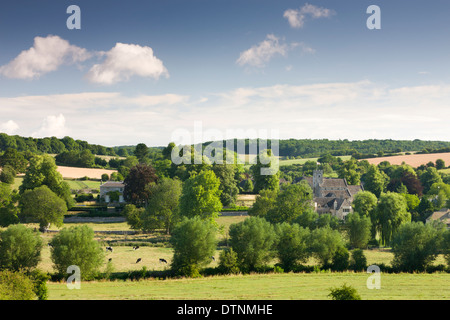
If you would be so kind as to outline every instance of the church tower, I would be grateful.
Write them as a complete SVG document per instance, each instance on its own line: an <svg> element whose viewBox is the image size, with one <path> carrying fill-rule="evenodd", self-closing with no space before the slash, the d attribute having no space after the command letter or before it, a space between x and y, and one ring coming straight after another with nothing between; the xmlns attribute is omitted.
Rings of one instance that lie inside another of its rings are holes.
<svg viewBox="0 0 450 320"><path fill-rule="evenodd" d="M313 173L313 189L314 197L321 197L321 186L323 182L323 170L314 170Z"/></svg>

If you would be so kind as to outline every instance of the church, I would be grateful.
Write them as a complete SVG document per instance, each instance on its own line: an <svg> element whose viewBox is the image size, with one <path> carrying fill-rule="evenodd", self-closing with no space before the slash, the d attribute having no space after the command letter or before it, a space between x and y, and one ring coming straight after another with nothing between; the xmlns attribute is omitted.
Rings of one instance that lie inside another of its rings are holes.
<svg viewBox="0 0 450 320"><path fill-rule="evenodd" d="M312 177L302 177L301 179L307 181L313 190L313 198L315 210L318 214L331 214L343 220L347 214L353 211L351 205L355 194L364 190L362 185L349 185L345 179L335 178L325 178L322 170L314 170Z"/></svg>

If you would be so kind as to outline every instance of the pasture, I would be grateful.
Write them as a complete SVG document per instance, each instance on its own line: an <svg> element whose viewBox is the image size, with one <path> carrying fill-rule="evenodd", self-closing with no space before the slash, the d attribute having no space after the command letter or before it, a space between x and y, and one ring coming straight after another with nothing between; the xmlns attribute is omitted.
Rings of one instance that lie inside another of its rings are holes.
<svg viewBox="0 0 450 320"><path fill-rule="evenodd" d="M330 288L346 284L354 287L358 292L363 300L425 300L429 299L442 300L450 300L450 274L437 273L433 274L380 274L381 289L368 289L366 284L369 275L365 273L342 272L344 273L300 273L239 275L217 276L192 279L186 279L123 281L82 282L80 290L69 290L64 282L48 284L49 292L49 299L68 300L110 299L115 300L145 300L150 299L163 300L167 299L188 300L213 300L217 299L230 300L274 300L278 299L289 300L327 300Z"/></svg>
<svg viewBox="0 0 450 320"><path fill-rule="evenodd" d="M65 300L90 299L112 300L179 299L199 300L218 299L232 300L247 299L272 300L270 299L321 300L326 299L330 288L340 286L345 283L356 288L363 299L391 300L396 299L450 299L450 274L446 273L389 274L381 273L381 290L368 290L366 284L369 274L362 272L333 272L323 271L318 273L279 273L215 276L208 276L196 279L146 279L137 281L119 280L83 281L80 290L69 290L64 282L48 282L49 299ZM88 225L96 232L95 238L101 245L105 253L104 263L100 271L106 271L107 261L111 258L112 272L120 272L141 271L144 267L149 271L166 270L170 268L173 252L169 244L169 236L161 233L145 234L106 234L98 231L132 231L125 222L119 223L82 223ZM364 250L369 264L391 264L393 255L389 248ZM245 220L247 216L220 216L217 221L222 230L218 235L221 245L225 245L230 224ZM49 246L45 245L42 251L42 259L38 267L44 271L53 272ZM217 267L220 251L224 247L218 247L215 254L216 261L211 261L207 267ZM45 243L51 240L55 233L41 234ZM440 255L434 264L444 264L444 258ZM105 246L113 246L113 252L106 251ZM65 227L80 225L76 223L66 223ZM316 261L312 258L307 265L315 265ZM159 262L160 257L167 260L167 264ZM141 246L138 250L132 250L135 245ZM143 259L136 264L138 258ZM278 261L272 260L272 265Z"/></svg>

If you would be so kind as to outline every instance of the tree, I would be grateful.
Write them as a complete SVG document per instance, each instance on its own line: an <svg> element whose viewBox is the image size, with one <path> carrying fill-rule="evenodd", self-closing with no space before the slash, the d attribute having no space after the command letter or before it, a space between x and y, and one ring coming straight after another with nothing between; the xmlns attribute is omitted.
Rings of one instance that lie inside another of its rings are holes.
<svg viewBox="0 0 450 320"><path fill-rule="evenodd" d="M310 245L310 249L313 256L320 262L322 266L328 265L339 248L344 246L342 238L339 232L328 227L322 228L314 229L311 233L309 241Z"/></svg>
<svg viewBox="0 0 450 320"><path fill-rule="evenodd" d="M251 217L241 222L230 225L229 232L230 239L229 243L231 247L237 253L240 269L247 272L256 270L256 268L262 266L273 258L275 253L274 248L276 241L276 236L273 225L271 224L263 218L257 217Z"/></svg>
<svg viewBox="0 0 450 320"><path fill-rule="evenodd" d="M30 270L36 267L40 260L42 245L42 241L38 233L34 232L30 229L21 224L9 226L6 230L0 233L0 269L7 269L13 271Z"/></svg>
<svg viewBox="0 0 450 320"><path fill-rule="evenodd" d="M361 216L356 212L348 214L346 221L346 224L348 228L349 238L350 245L355 248L367 248L367 246L371 236L371 222L369 216Z"/></svg>
<svg viewBox="0 0 450 320"><path fill-rule="evenodd" d="M358 212L361 216L366 216L370 217L372 227L371 234L372 238L375 238L376 234L376 227L378 223L377 218L378 220L376 209L377 204L378 200L374 194L369 191L361 191L356 194L352 203L352 205L354 212Z"/></svg>
<svg viewBox="0 0 450 320"><path fill-rule="evenodd" d="M280 174L278 170L273 168L278 168L276 161L278 161L277 157L272 156L271 150L266 150L266 152L262 152L257 156L256 160L256 164L252 165L250 168L254 181L254 192L259 193L259 191L264 189L273 190L279 190L279 178Z"/></svg>
<svg viewBox="0 0 450 320"><path fill-rule="evenodd" d="M309 248L307 242L309 238L309 229L300 227L298 224L291 224L284 222L275 226L275 231L277 235L277 242L276 246L277 256L284 270L292 270L297 263L302 263L306 262L310 255Z"/></svg>
<svg viewBox="0 0 450 320"><path fill-rule="evenodd" d="M235 177L236 175L236 166L233 164L229 164L223 163L225 164L214 164L212 169L218 179L219 177L220 183L219 190L221 190L220 200L223 206L228 206L236 204L237 194L239 193L239 189L237 183L238 183Z"/></svg>
<svg viewBox="0 0 450 320"><path fill-rule="evenodd" d="M198 174L194 174L187 180L183 183L182 194L180 200L180 209L181 215L190 218L198 216L202 219L209 219L213 221L218 217L218 214L222 208L222 204L220 201L220 196L221 192L219 188L220 184L220 180L215 175L213 171L208 170L206 171L202 171Z"/></svg>
<svg viewBox="0 0 450 320"><path fill-rule="evenodd" d="M155 229L151 226L153 225L159 226L165 229L166 233L169 234L180 218L179 209L179 203L182 191L182 184L179 179L161 178L157 184L153 184L150 188L151 197L150 197L146 211L142 219L142 230L150 230Z"/></svg>
<svg viewBox="0 0 450 320"><path fill-rule="evenodd" d="M249 208L248 213L251 216L265 217L269 211L273 209L275 205L276 199L278 192L277 190L267 190L263 189L265 190L260 190L259 195L257 196L255 201L252 207Z"/></svg>
<svg viewBox="0 0 450 320"><path fill-rule="evenodd" d="M0 182L6 183L9 184L13 184L16 176L16 173L13 167L9 165L5 165L1 170L0 175Z"/></svg>
<svg viewBox="0 0 450 320"><path fill-rule="evenodd" d="M143 143L138 143L134 151L134 154L137 158L140 164L141 163L146 163L150 160L148 159L149 155L149 148Z"/></svg>
<svg viewBox="0 0 450 320"><path fill-rule="evenodd" d="M332 259L332 263L331 266L333 270L338 271L343 271L347 269L349 265L349 253L346 247L344 246L339 246L333 255Z"/></svg>
<svg viewBox="0 0 450 320"><path fill-rule="evenodd" d="M39 223L41 231L45 231L50 224L54 224L58 227L62 226L64 216L67 211L66 203L46 186L42 186L31 190L26 190L22 195L20 200L21 216L24 217L30 217L37 220Z"/></svg>
<svg viewBox="0 0 450 320"><path fill-rule="evenodd" d="M123 194L125 200L130 203L134 204L138 206L147 206L148 201L150 196L150 183L156 183L158 180L155 170L151 165L141 163L131 168L127 176L124 181L125 186Z"/></svg>
<svg viewBox="0 0 450 320"><path fill-rule="evenodd" d="M125 216L127 223L130 227L132 229L139 230L143 230L143 223L145 212L145 208L136 208L136 206L132 204L126 204L122 212L122 215Z"/></svg>
<svg viewBox="0 0 450 320"><path fill-rule="evenodd" d="M440 175L434 167L428 167L419 177L421 182L424 189L423 190L424 193L428 193L431 187L434 183L443 183L442 179Z"/></svg>
<svg viewBox="0 0 450 320"><path fill-rule="evenodd" d="M59 197L65 201L67 208L71 208L73 204L73 200L71 194L69 185L64 181L62 175L57 171L57 167L53 158L47 155L41 156L34 156L30 159L29 166L26 171L22 184L19 188L20 195L22 194L27 190L31 190L45 185L46 186Z"/></svg>
<svg viewBox="0 0 450 320"><path fill-rule="evenodd" d="M436 166L435 166L437 170L440 170L445 168L445 161L441 159L437 159L436 162Z"/></svg>
<svg viewBox="0 0 450 320"><path fill-rule="evenodd" d="M12 167L14 171L18 173L22 173L26 170L28 162L25 158L22 153L12 148L8 148L0 158L0 167L4 167L10 165L8 166Z"/></svg>
<svg viewBox="0 0 450 320"><path fill-rule="evenodd" d="M12 224L15 224L19 222L17 205L18 199L18 195L16 191L12 191L10 185L5 183L0 183L0 227L6 227Z"/></svg>
<svg viewBox="0 0 450 320"><path fill-rule="evenodd" d="M339 178L344 179L351 185L359 185L361 176L359 172L358 171L358 167L357 160L353 158L351 160L345 161L338 171L338 174Z"/></svg>
<svg viewBox="0 0 450 320"><path fill-rule="evenodd" d="M411 221L411 214L407 210L407 204L405 198L401 195L396 193L388 192L381 195L376 210L378 218L378 223L377 227L380 234L381 240L385 245L389 243L392 238L393 234L397 231L401 224Z"/></svg>
<svg viewBox="0 0 450 320"><path fill-rule="evenodd" d="M381 193L385 191L389 178L385 173L379 170L377 166L371 164L368 170L364 176L364 189L371 192L377 197L378 197L382 194Z"/></svg>
<svg viewBox="0 0 450 320"><path fill-rule="evenodd" d="M272 209L268 211L265 218L272 223L291 222L296 219L305 211L312 208L312 201L313 193L311 188L305 180L297 184L293 184L289 185L279 192L276 199L275 204Z"/></svg>
<svg viewBox="0 0 450 320"><path fill-rule="evenodd" d="M447 263L447 265L450 269L450 230L448 230L444 232L442 238L442 251L444 255L444 257Z"/></svg>
<svg viewBox="0 0 450 320"><path fill-rule="evenodd" d="M410 222L401 225L391 241L392 250L394 254L393 266L402 271L424 271L435 259L439 253L441 232L429 224L425 225L421 222Z"/></svg>
<svg viewBox="0 0 450 320"><path fill-rule="evenodd" d="M88 279L95 275L99 271L99 267L103 264L104 254L99 244L94 238L94 233L92 229L85 225L67 228L63 228L50 242L51 246L51 258L54 264L54 267L59 274L66 274L68 266L75 265L79 267L82 279Z"/></svg>
<svg viewBox="0 0 450 320"><path fill-rule="evenodd" d="M194 277L199 276L199 272L201 267L206 265L211 262L211 256L213 256L217 245L216 232L216 227L209 221L203 220L199 217L194 217L190 219L186 218L177 225L173 231L170 241L173 247L174 253L172 263L172 270L178 275Z"/></svg>

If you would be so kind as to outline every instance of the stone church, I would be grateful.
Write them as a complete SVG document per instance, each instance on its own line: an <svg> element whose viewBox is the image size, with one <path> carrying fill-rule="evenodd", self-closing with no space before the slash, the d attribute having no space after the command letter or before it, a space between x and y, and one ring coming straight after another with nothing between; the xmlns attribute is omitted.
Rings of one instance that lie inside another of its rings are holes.
<svg viewBox="0 0 450 320"><path fill-rule="evenodd" d="M312 177L305 177L301 178L308 182L313 191L313 197L315 209L318 214L322 214L329 213L341 219L344 219L346 215L353 211L351 205L355 194L364 190L362 185L349 185L345 179L333 178L327 178L323 176L323 170L315 170Z"/></svg>

